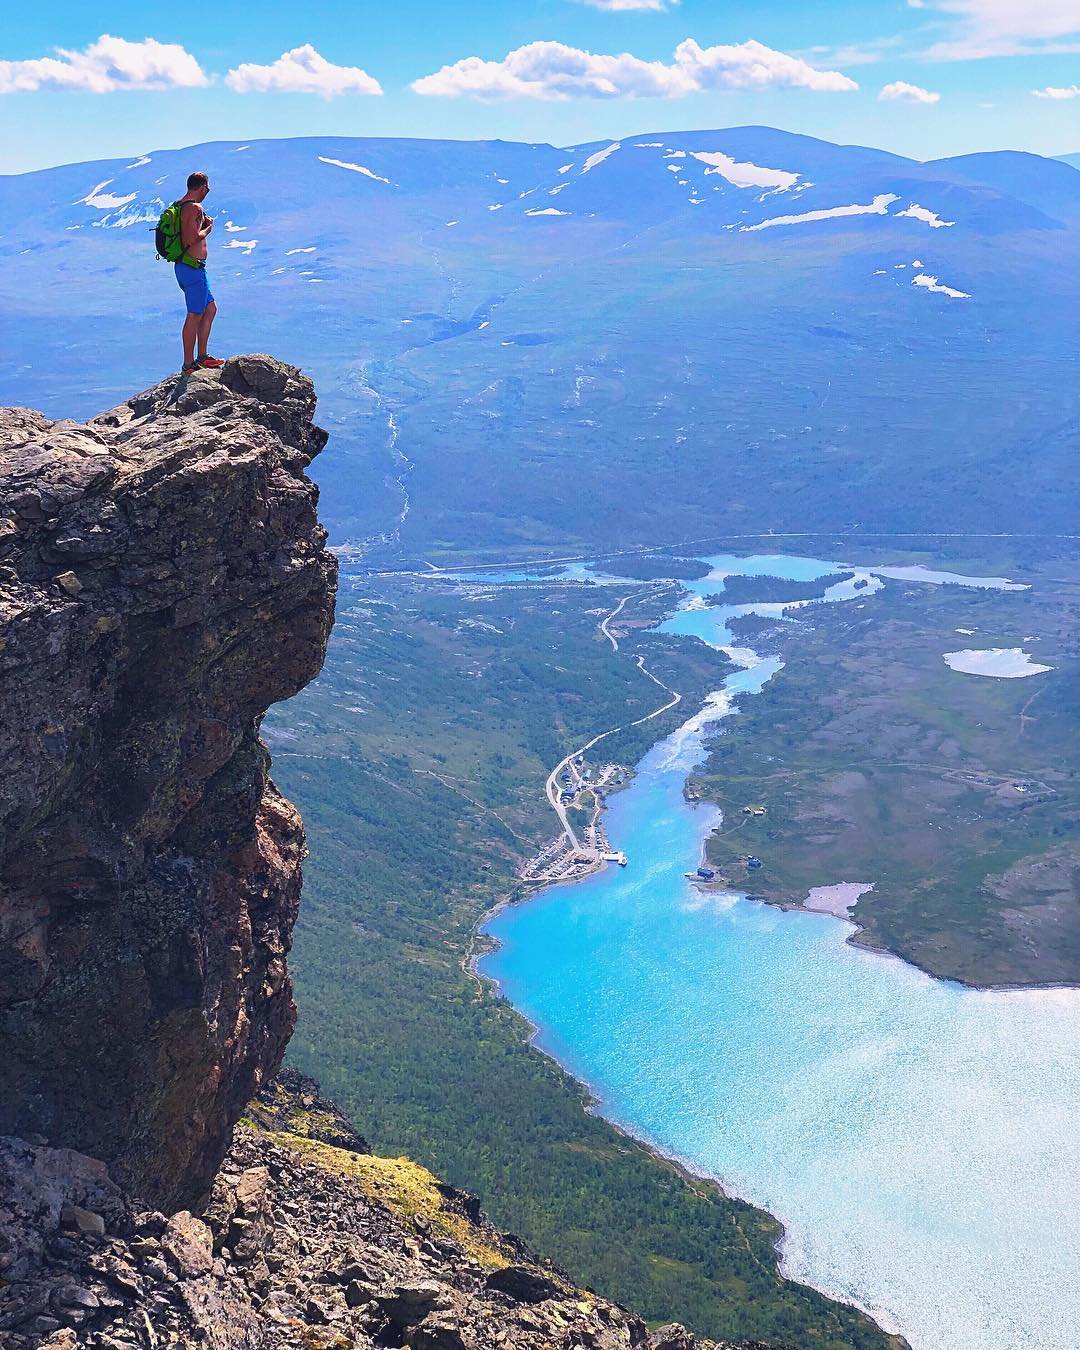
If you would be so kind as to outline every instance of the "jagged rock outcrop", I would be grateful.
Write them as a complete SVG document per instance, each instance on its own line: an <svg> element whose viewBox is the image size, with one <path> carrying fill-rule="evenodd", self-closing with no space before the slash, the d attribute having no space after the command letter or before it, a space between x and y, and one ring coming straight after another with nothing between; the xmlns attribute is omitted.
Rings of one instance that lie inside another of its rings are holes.
<svg viewBox="0 0 1080 1350"><path fill-rule="evenodd" d="M472 1197L439 1184L431 1174L404 1159L376 1158L310 1081L289 1073L251 1105L251 1123L241 1125L202 1216L183 1211L170 1217L124 1201L90 1160L0 1139L0 1178L21 1177L11 1221L0 1212L0 1274L7 1260L8 1287L0 1291L0 1342L8 1350L116 1350L137 1346L204 1346L211 1350L372 1350L375 1346L435 1350L713 1350L713 1345L673 1325L650 1333L639 1317L572 1284L571 1280L485 1220ZM15 1225L23 1239L32 1231L36 1255L16 1266L7 1258ZM43 1177L51 1201L28 1219L32 1193ZM726 1350L768 1350L749 1343Z"/></svg>
<svg viewBox="0 0 1080 1350"><path fill-rule="evenodd" d="M0 1040L0 1133L37 1137L105 1161L115 1182L162 1210L197 1206L205 1198L243 1105L278 1067L295 1019L286 959L299 898L304 840L300 817L273 787L257 728L268 706L299 691L320 669L332 620L336 570L316 515L317 491L304 472L327 438L313 423L315 390L300 372L266 356L242 356L218 371L171 378L85 425L52 421L24 409L0 410Z"/></svg>

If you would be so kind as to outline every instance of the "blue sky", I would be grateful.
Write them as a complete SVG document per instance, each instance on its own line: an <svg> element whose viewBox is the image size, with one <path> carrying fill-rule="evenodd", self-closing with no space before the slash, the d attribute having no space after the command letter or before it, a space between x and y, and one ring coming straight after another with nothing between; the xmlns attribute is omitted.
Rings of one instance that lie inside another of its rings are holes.
<svg viewBox="0 0 1080 1350"><path fill-rule="evenodd" d="M1027 149L1048 155L1080 151L1080 3L1076 0L831 0L769 0L751 7L742 0L400 0L392 4L336 0L326 3L155 7L142 3L54 3L21 7L6 19L0 38L0 173L221 139L327 133L539 140L564 144L649 131L764 123L833 140L869 144L922 158L993 148Z"/></svg>

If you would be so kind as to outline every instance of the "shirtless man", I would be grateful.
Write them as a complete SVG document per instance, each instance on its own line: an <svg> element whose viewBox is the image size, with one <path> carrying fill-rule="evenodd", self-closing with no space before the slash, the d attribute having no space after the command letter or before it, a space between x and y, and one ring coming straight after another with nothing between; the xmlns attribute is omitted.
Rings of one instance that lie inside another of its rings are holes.
<svg viewBox="0 0 1080 1350"><path fill-rule="evenodd" d="M210 191L207 174L195 171L188 177L186 195L179 199L181 210L181 241L184 247L182 258L174 264L177 281L184 293L187 313L182 331L183 351L183 372L188 373L200 368L219 368L224 362L208 354L209 335L217 310L206 276L207 238L213 229L213 219L204 212L201 205Z"/></svg>

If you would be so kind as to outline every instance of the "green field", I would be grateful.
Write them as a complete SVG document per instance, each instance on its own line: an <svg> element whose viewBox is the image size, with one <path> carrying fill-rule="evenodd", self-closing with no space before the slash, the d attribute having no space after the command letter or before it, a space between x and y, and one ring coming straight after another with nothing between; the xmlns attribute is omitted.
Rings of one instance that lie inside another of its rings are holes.
<svg viewBox="0 0 1080 1350"><path fill-rule="evenodd" d="M771 901L798 902L814 887L843 881L875 883L855 909L863 942L895 952L934 974L978 985L1024 985L1080 982L1080 784L1077 780L1080 686L1076 663L1076 618L1080 603L1080 571L1074 563L1043 561L1031 570L1032 590L1022 593L894 584L864 602L797 611L795 624L777 628L753 621L756 647L784 652L786 666L712 744L703 789L724 808L724 825L708 842L707 855L726 877ZM941 654L968 647L1022 647L1053 671L1025 679L993 679L954 672ZM740 807L751 802L767 805L766 817L745 816ZM748 873L745 855L759 856L765 867Z"/></svg>

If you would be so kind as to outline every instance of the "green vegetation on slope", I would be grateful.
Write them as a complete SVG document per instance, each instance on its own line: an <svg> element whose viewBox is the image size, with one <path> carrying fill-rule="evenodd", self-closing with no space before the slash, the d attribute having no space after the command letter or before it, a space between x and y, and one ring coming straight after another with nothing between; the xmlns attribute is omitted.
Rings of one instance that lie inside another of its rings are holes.
<svg viewBox="0 0 1080 1350"><path fill-rule="evenodd" d="M646 636L626 637L617 657L596 626L627 590L617 587L538 586L499 591L398 577L371 580L344 592L328 665L317 683L267 721L277 782L302 809L312 849L292 963L301 1015L290 1053L294 1065L317 1076L380 1152L403 1153L452 1183L476 1191L488 1213L588 1284L653 1320L678 1318L713 1336L760 1338L824 1350L885 1346L886 1338L860 1313L777 1276L774 1246L779 1226L769 1216L692 1179L588 1111L585 1092L554 1063L528 1046L525 1021L463 968L479 918L492 904L517 891L516 864L556 831L541 788L547 771L570 749L604 728L642 717L667 697L636 670L632 654L645 651L651 669L686 695L683 707L604 743L604 757L631 763L724 676L725 658L699 644ZM643 586L621 615L631 625L661 609L661 589Z"/></svg>
<svg viewBox="0 0 1080 1350"><path fill-rule="evenodd" d="M771 901L798 902L810 888L844 881L874 883L855 908L864 942L896 953L938 976L989 986L1080 982L1080 784L1076 778L1079 692L1075 657L1080 575L1074 563L1045 561L1034 568L1032 590L1020 593L890 583L882 594L857 603L795 610L796 624L772 628L753 620L755 645L791 653L785 667L712 744L703 791L723 807L725 825L708 841L707 856L726 878ZM1054 670L1026 679L995 679L960 673L945 665L943 653L970 647L1023 647ZM751 802L767 805L766 817L747 816L740 809ZM763 869L747 871L746 854L761 858Z"/></svg>

